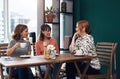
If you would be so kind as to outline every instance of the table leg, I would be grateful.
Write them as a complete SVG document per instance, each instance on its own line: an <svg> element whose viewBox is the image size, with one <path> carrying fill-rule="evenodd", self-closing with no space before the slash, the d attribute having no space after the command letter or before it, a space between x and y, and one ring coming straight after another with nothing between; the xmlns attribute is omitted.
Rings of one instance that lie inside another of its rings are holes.
<svg viewBox="0 0 120 79"><path fill-rule="evenodd" d="M12 72L13 68L11 67L9 67L9 72L8 79L12 79Z"/></svg>
<svg viewBox="0 0 120 79"><path fill-rule="evenodd" d="M87 60L85 68L82 75L81 79L84 79L85 76L87 71L90 64L90 61L92 60Z"/></svg>
<svg viewBox="0 0 120 79"><path fill-rule="evenodd" d="M81 79L81 73L76 61L72 62L74 63L75 67L80 78Z"/></svg>
<svg viewBox="0 0 120 79"><path fill-rule="evenodd" d="M89 61L87 60L85 68L82 74L81 73L76 61L74 61L74 64L76 68L78 74L80 78L80 79L84 79L85 76L90 63L90 59Z"/></svg>
<svg viewBox="0 0 120 79"><path fill-rule="evenodd" d="M57 73L56 74L55 79L58 79L59 77L60 72L62 64L63 63L60 63L58 69Z"/></svg>
<svg viewBox="0 0 120 79"><path fill-rule="evenodd" d="M0 67L0 71L1 79L4 79L3 73L3 69L1 64Z"/></svg>
<svg viewBox="0 0 120 79"><path fill-rule="evenodd" d="M47 66L46 69L46 70L45 74L44 79L48 79L47 78L49 74L49 78L52 79L49 72L50 70L50 64L45 65Z"/></svg>
<svg viewBox="0 0 120 79"><path fill-rule="evenodd" d="M38 67L40 79L42 79L42 71L41 73L40 65L36 66Z"/></svg>

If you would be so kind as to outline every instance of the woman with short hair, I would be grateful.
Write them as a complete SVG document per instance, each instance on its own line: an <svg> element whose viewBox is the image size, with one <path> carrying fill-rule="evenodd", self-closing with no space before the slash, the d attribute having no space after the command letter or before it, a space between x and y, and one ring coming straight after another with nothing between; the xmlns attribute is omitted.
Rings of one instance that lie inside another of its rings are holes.
<svg viewBox="0 0 120 79"><path fill-rule="evenodd" d="M90 35L91 31L90 26L87 20L80 20L82 21L78 21L76 24L76 31L73 36L72 39L72 41L69 47L70 52L73 53L75 54L73 55L86 55L93 56L97 56L97 54L95 50L94 40L92 35ZM87 73L88 74L99 73L100 67L100 63L98 58L93 58L95 59L92 59L88 68ZM75 67L73 63L67 63L66 65L66 69L67 79L75 79L75 71L76 73ZM83 62L77 62L77 64L81 72L82 73L85 67L85 63Z"/></svg>

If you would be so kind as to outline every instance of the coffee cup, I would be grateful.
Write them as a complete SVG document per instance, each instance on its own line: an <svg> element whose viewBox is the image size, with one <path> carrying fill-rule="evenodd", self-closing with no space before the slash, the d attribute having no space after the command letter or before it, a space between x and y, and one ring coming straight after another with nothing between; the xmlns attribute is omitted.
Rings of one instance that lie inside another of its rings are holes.
<svg viewBox="0 0 120 79"><path fill-rule="evenodd" d="M26 43L20 43L20 47L23 48L27 47L26 46Z"/></svg>

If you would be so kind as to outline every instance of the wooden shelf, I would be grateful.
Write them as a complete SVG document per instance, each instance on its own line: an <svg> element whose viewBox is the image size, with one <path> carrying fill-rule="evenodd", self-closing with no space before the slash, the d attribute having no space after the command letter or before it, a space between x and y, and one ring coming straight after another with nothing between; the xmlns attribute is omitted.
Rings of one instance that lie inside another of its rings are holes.
<svg viewBox="0 0 120 79"><path fill-rule="evenodd" d="M72 16L73 12L61 12L59 13L67 14L71 14Z"/></svg>
<svg viewBox="0 0 120 79"><path fill-rule="evenodd" d="M44 23L51 24L61 24L58 22L46 22Z"/></svg>

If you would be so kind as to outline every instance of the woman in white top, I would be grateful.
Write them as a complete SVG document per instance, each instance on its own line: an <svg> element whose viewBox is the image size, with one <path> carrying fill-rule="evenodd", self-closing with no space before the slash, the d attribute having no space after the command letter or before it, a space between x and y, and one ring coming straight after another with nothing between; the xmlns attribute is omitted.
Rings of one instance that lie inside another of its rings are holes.
<svg viewBox="0 0 120 79"><path fill-rule="evenodd" d="M76 31L73 36L72 41L69 47L70 52L74 53L76 55L84 55L95 56L97 55L95 51L94 41L92 35L89 35L91 31L90 28L88 21L84 20L80 20L82 21L78 21L76 25ZM91 61L90 65L87 71L87 74L90 74L99 73L100 68L100 64L98 58L96 58L92 60ZM66 69L67 79L75 79L75 71L76 73L75 67L73 63L67 63L66 65ZM83 72L85 65L85 63L83 62L78 62L77 64L81 72Z"/></svg>

